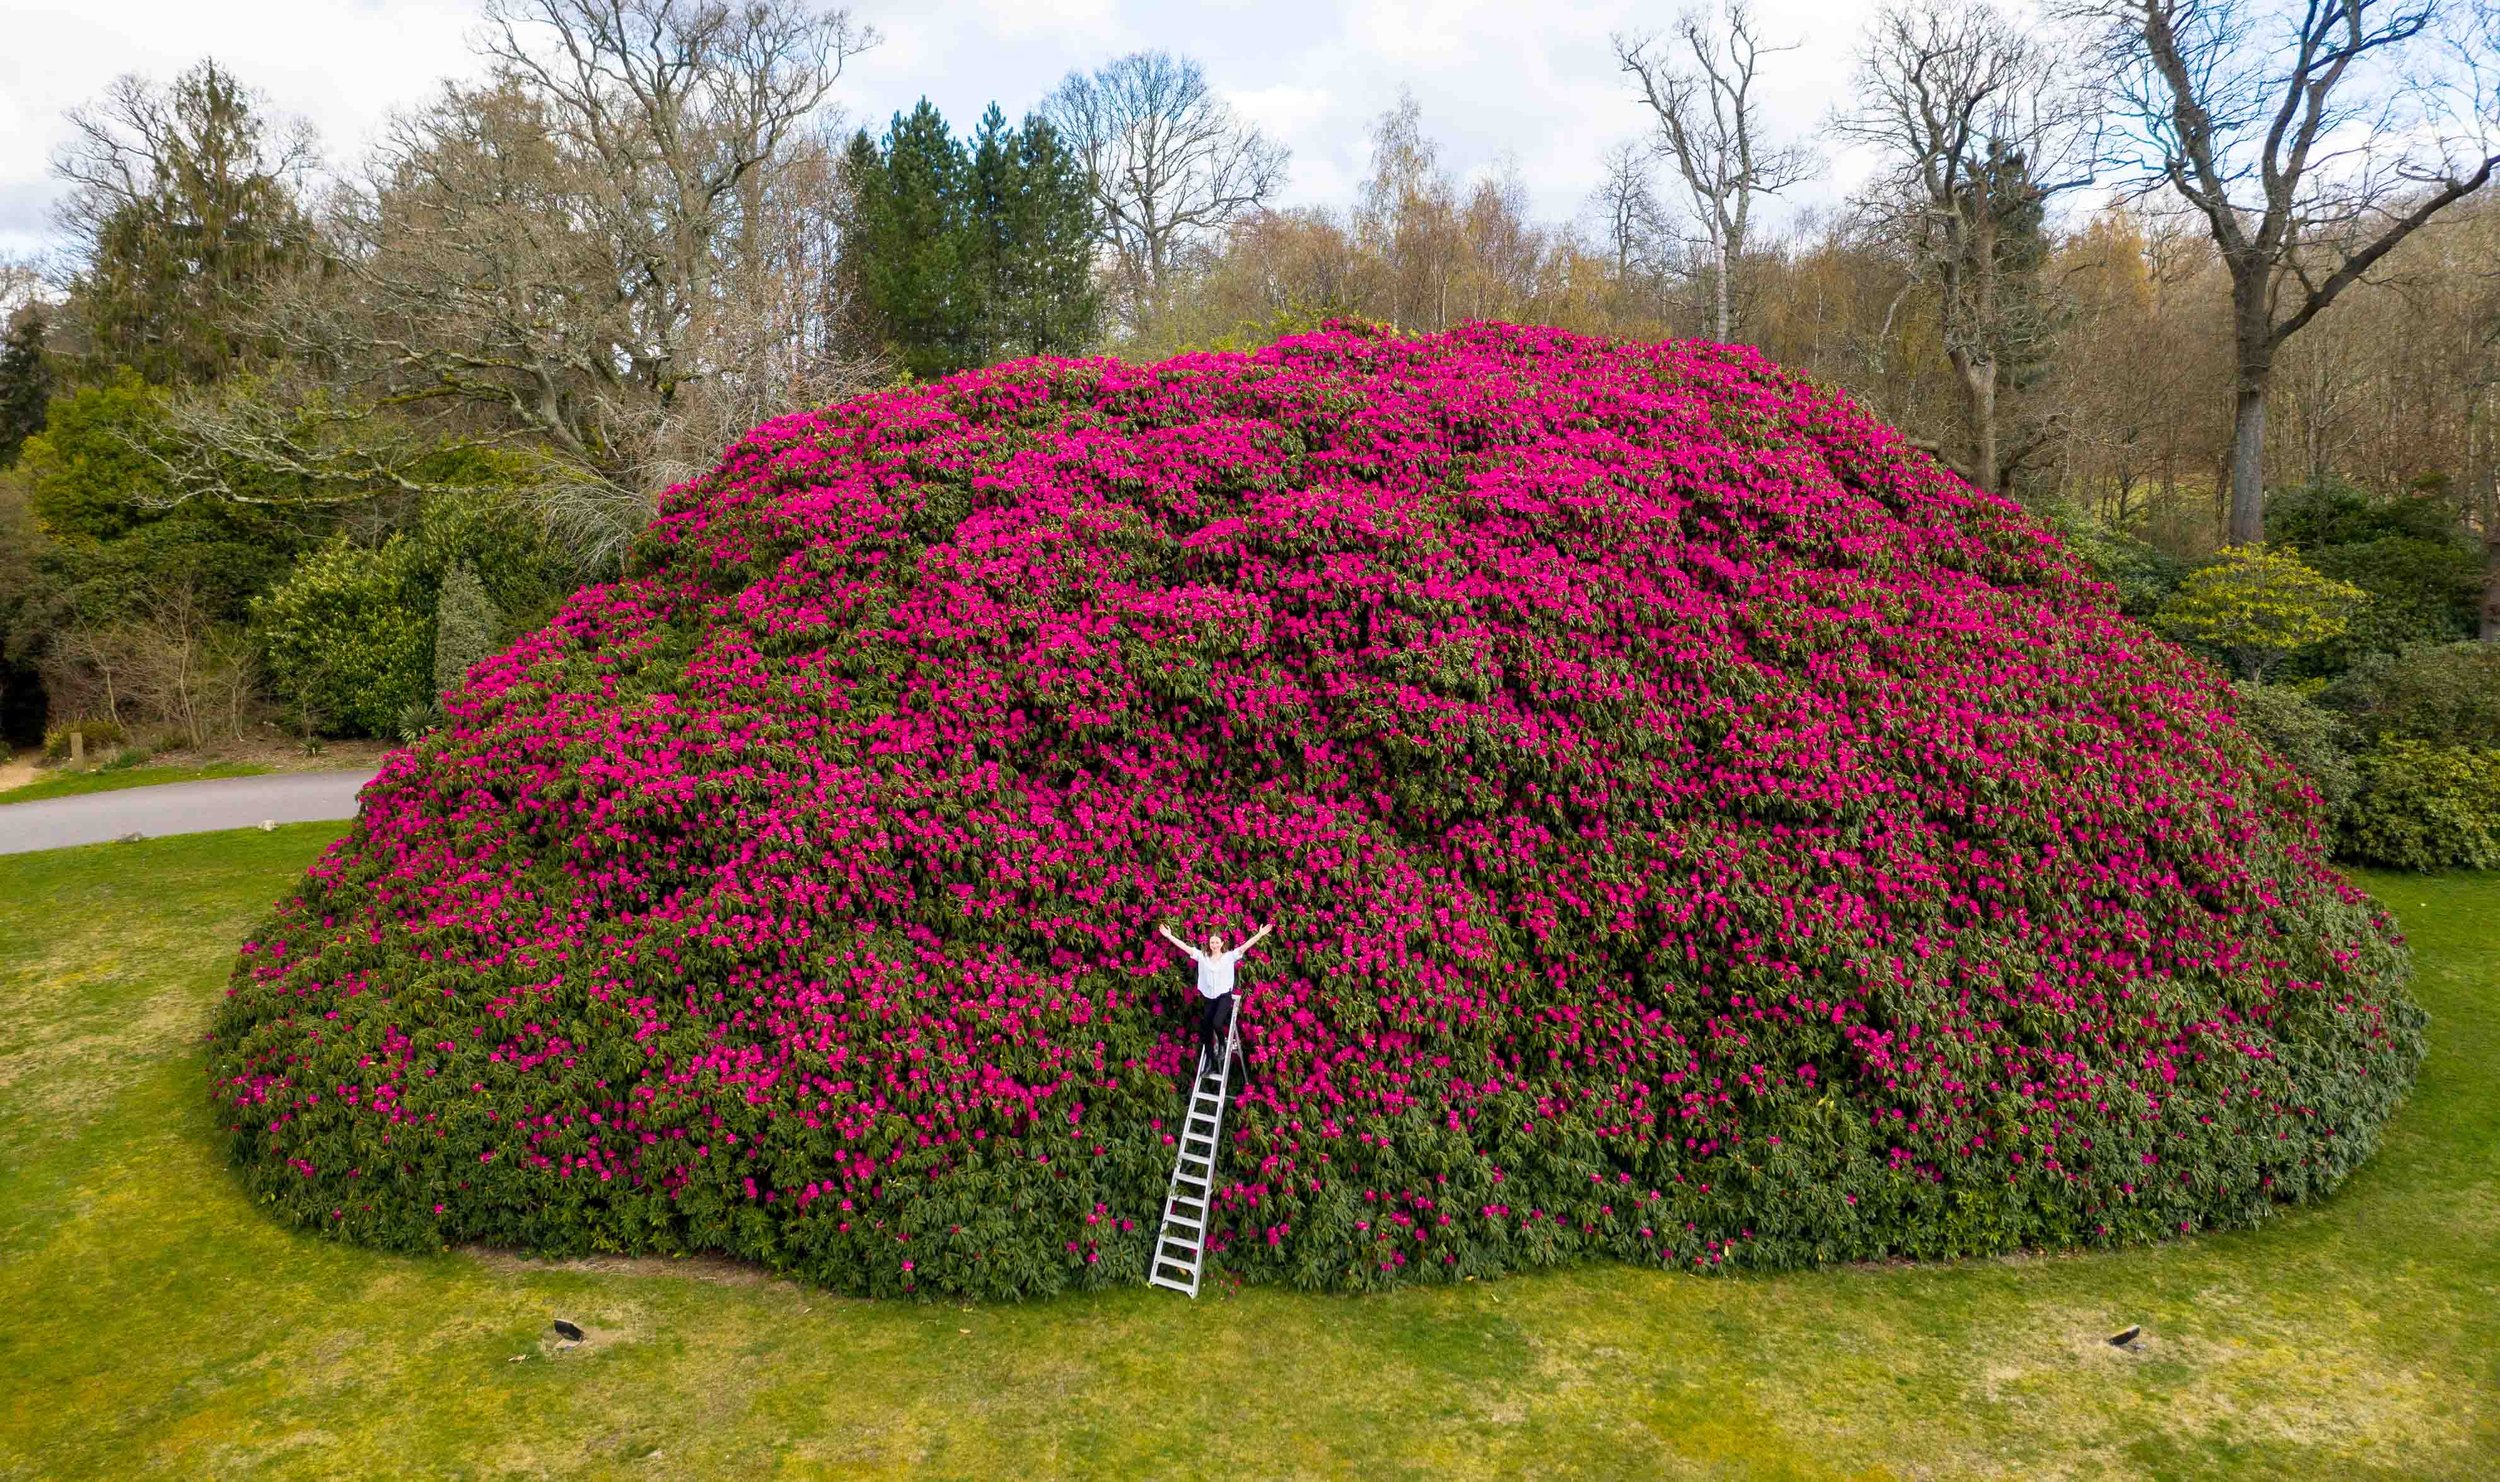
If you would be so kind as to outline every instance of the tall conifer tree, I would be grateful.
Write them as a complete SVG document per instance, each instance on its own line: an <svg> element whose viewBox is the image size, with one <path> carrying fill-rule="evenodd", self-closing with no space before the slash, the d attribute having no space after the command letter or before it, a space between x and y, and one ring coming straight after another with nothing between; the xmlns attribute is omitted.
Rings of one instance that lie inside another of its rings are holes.
<svg viewBox="0 0 2500 1482"><path fill-rule="evenodd" d="M1028 115L1021 130L1005 139L1012 147L1014 192L1003 202L1004 229L998 234L1013 244L991 300L989 315L994 337L1008 354L1073 354L1090 349L1098 334L1100 303L1094 282L1092 252L1094 233L1091 193L1082 167L1046 120Z"/></svg>
<svg viewBox="0 0 2500 1482"><path fill-rule="evenodd" d="M293 178L311 160L309 137L297 132L273 138L248 89L212 59L184 72L162 93L135 78L117 82L102 108L71 113L77 136L55 165L73 188L63 211L86 259L72 284L68 308L90 370L127 363L151 381L214 380L229 370L246 347L236 339L238 312L264 282L309 260L312 230L297 200Z"/></svg>
<svg viewBox="0 0 2500 1482"><path fill-rule="evenodd" d="M916 376L934 376L1012 356L1082 353L1096 338L1100 305L1092 283L1092 204L1081 168L1047 123L1035 117L1012 129L994 103L985 113L967 147L953 138L939 113L924 100L910 115L897 115L881 144L858 135L845 158L853 193L845 249L856 337Z"/></svg>
<svg viewBox="0 0 2500 1482"><path fill-rule="evenodd" d="M23 309L0 338L0 469L14 465L24 440L43 429L53 379L44 349L45 321L40 307Z"/></svg>
<svg viewBox="0 0 2500 1482"><path fill-rule="evenodd" d="M968 280L967 201L969 163L938 110L924 98L909 114L896 114L877 152L877 166L857 179L857 289L884 350L904 369L919 378L942 375L970 364L978 305Z"/></svg>

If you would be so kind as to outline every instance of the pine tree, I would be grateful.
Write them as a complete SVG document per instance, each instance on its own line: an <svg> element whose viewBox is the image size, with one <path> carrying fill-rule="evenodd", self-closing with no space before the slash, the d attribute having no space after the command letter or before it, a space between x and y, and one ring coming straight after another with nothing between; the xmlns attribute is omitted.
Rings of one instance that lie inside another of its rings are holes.
<svg viewBox="0 0 2500 1482"><path fill-rule="evenodd" d="M990 304L995 337L1009 354L1075 354L1090 350L1098 335L1101 306L1094 279L1092 249L1095 234L1091 191L1082 167L1046 120L1030 115L1014 137L1013 194L1008 200L1006 238L1014 244Z"/></svg>
<svg viewBox="0 0 2500 1482"><path fill-rule="evenodd" d="M969 275L966 221L968 160L935 106L923 99L909 115L897 113L877 150L875 168L859 168L854 177L856 278L859 304L885 352L902 368L918 378L942 375L973 363L978 303Z"/></svg>
<svg viewBox="0 0 2500 1482"><path fill-rule="evenodd" d="M1017 261L1021 248L1017 220L1022 190L1017 138L995 101L985 111L977 127L966 178L965 227L967 281L976 305L971 349L976 363L987 363L1022 353L1007 322L1015 304Z"/></svg>
<svg viewBox="0 0 2500 1482"><path fill-rule="evenodd" d="M311 231L287 176L302 165L310 146L300 138L271 140L246 88L212 60L184 72L162 95L135 82L118 87L102 110L71 115L82 136L59 166L74 186L65 214L83 238L85 262L72 284L68 311L83 333L82 358L97 369L127 363L153 382L214 379L229 370L244 347L236 336L237 311L262 283L303 263L310 255Z"/></svg>
<svg viewBox="0 0 2500 1482"><path fill-rule="evenodd" d="M0 470L15 464L24 440L43 429L52 385L51 371L44 352L45 321L39 307L22 311L0 339Z"/></svg>
<svg viewBox="0 0 2500 1482"><path fill-rule="evenodd" d="M844 158L852 202L844 227L845 280L851 294L854 341L887 354L915 376L934 376L1007 357L1084 352L1097 338L1100 308L1092 277L1092 199L1081 167L1046 122L1034 116L1012 129L995 103L985 112L967 148L953 139L939 113L924 100L910 115L897 115L882 144L857 135Z"/></svg>
<svg viewBox="0 0 2500 1482"><path fill-rule="evenodd" d="M877 306L868 296L867 250L872 236L871 217L882 201L884 164L874 137L862 129L855 131L840 158L835 225L837 248L833 272L837 336L846 352L871 355L882 350L889 336Z"/></svg>

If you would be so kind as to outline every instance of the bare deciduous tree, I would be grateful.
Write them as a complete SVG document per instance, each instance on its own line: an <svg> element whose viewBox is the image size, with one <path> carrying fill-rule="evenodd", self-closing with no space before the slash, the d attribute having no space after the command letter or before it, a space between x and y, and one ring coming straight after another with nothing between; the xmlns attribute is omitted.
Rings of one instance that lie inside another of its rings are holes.
<svg viewBox="0 0 2500 1482"><path fill-rule="evenodd" d="M2068 12L2096 28L2111 66L2112 89L2149 191L2167 186L2206 224L2231 279L2235 420L2230 460L2228 534L2235 544L2263 539L2263 465L2268 394L2278 351L2410 235L2491 179L2500 154L2465 118L2483 59L2438 47L2441 7L2433 0L2079 0Z"/></svg>
<svg viewBox="0 0 2500 1482"><path fill-rule="evenodd" d="M1082 162L1094 198L1098 231L1116 274L1114 299L1132 331L1153 314L1178 272L1190 266L1224 229L1259 208L1283 184L1290 152L1241 118L1209 88L1199 63L1160 50L1122 56L1092 73L1070 73L1044 102L1042 111Z"/></svg>
<svg viewBox="0 0 2500 1482"><path fill-rule="evenodd" d="M11 324L22 311L44 302L47 297L43 271L34 261L12 257L0 257L0 326Z"/></svg>
<svg viewBox="0 0 2500 1482"><path fill-rule="evenodd" d="M1654 315L1658 287L1673 270L1672 234L1664 210L1655 193L1651 171L1652 151L1642 143L1626 140L1608 149L1601 160L1602 176L1587 205L1595 219L1598 242L1607 255L1614 287L1629 318L1645 318Z"/></svg>
<svg viewBox="0 0 2500 1482"><path fill-rule="evenodd" d="M1736 335L1737 305L1731 282L1751 240L1756 198L1776 194L1805 180L1812 172L1811 158L1799 148L1773 145L1766 136L1755 91L1762 58L1795 48L1765 45L1743 0L1730 0L1715 14L1693 9L1678 19L1671 43L1654 37L1617 35L1612 40L1619 66L1637 80L1642 100L1655 116L1660 152L1672 161L1706 246L1711 275L1711 321L1715 337L1725 342Z"/></svg>
<svg viewBox="0 0 2500 1482"><path fill-rule="evenodd" d="M823 106L845 61L876 39L846 15L793 0L495 0L482 46L495 71L481 85L448 84L434 101L394 121L362 175L333 198L324 223L330 259L275 302L268 327L314 382L252 397L192 398L180 416L211 480L216 459L241 458L321 481L421 489L404 455L456 443L530 446L545 455L540 494L583 556L603 557L636 527L657 491L702 469L731 436L800 400L832 399L866 380L834 347L840 309L830 224L839 219L834 125Z"/></svg>
<svg viewBox="0 0 2500 1482"><path fill-rule="evenodd" d="M1831 132L1875 147L1887 163L1866 203L1898 239L1917 281L1933 284L1943 351L1961 386L1972 451L1969 473L1982 488L2004 491L2000 405L2006 367L2039 354L2048 324L2033 283L2046 255L2041 225L2052 196L2089 182L2093 108L2066 81L2051 49L1991 6L1919 0L1879 12L1861 48L1852 107L1833 115Z"/></svg>
<svg viewBox="0 0 2500 1482"><path fill-rule="evenodd" d="M189 580L176 580L145 592L135 610L104 626L72 625L53 635L43 663L48 690L63 710L107 720L127 730L145 722L166 728L186 746L199 747L212 735L239 736L254 703L253 660L249 641L238 628L218 624Z"/></svg>
<svg viewBox="0 0 2500 1482"><path fill-rule="evenodd" d="M1459 267L1456 185L1441 168L1437 145L1422 132L1420 106L1411 91L1402 89L1397 103L1378 117L1373 128L1370 177L1363 183L1353 220L1356 244L1379 265L1388 321L1408 328L1438 330L1449 325L1451 289Z"/></svg>

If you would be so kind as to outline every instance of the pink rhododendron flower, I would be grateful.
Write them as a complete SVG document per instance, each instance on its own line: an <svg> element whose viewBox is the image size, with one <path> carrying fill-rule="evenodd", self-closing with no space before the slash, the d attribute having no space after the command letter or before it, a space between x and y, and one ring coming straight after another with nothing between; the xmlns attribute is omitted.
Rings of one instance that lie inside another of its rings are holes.
<svg viewBox="0 0 2500 1482"><path fill-rule="evenodd" d="M664 502L621 576L472 671L443 728L388 761L353 828L244 948L211 1046L214 1083L245 1178L291 1218L387 1247L482 1239L548 1251L717 1249L853 1291L1018 1295L1141 1280L1172 1151L1188 984L1154 925L1196 936L1285 922L1243 969L1248 1082L1226 1127L1212 1258L1247 1278L1343 1288L1457 1279L1599 1256L1692 1270L2133 1240L2245 1222L2330 1189L2366 1154L2420 1059L2420 1022L2387 921L2324 863L2314 795L2234 724L2228 686L2133 623L2021 509L1961 484L1835 393L1726 346L1603 344L1556 331L1480 326L1417 340L1339 327L1248 355L1011 364L766 422Z"/></svg>

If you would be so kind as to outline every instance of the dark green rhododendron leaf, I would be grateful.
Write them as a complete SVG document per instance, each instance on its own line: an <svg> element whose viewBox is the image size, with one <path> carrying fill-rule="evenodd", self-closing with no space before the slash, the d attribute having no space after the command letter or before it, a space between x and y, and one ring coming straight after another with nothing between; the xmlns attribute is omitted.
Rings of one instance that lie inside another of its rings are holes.
<svg viewBox="0 0 2500 1482"><path fill-rule="evenodd" d="M1153 931L1278 929L1245 966L1250 1082L1227 1129L1213 1258L1248 1279L1356 1289L1604 1257L1698 1269L2131 1241L2250 1221L2333 1188L2368 1152L2419 1063L2422 1025L2388 921L2323 861L2315 796L2239 727L2229 686L2134 622L2018 507L1959 483L1836 394L1737 350L1482 326L1415 340L1338 327L1245 356L1008 365L768 422L664 503L619 583L581 592L548 627L475 666L437 731L386 764L355 825L246 945L213 1035L214 1088L245 1180L294 1220L393 1249L477 1240L550 1252L720 1250L855 1292L1020 1295L1143 1279L1180 1109L1187 980Z"/></svg>

